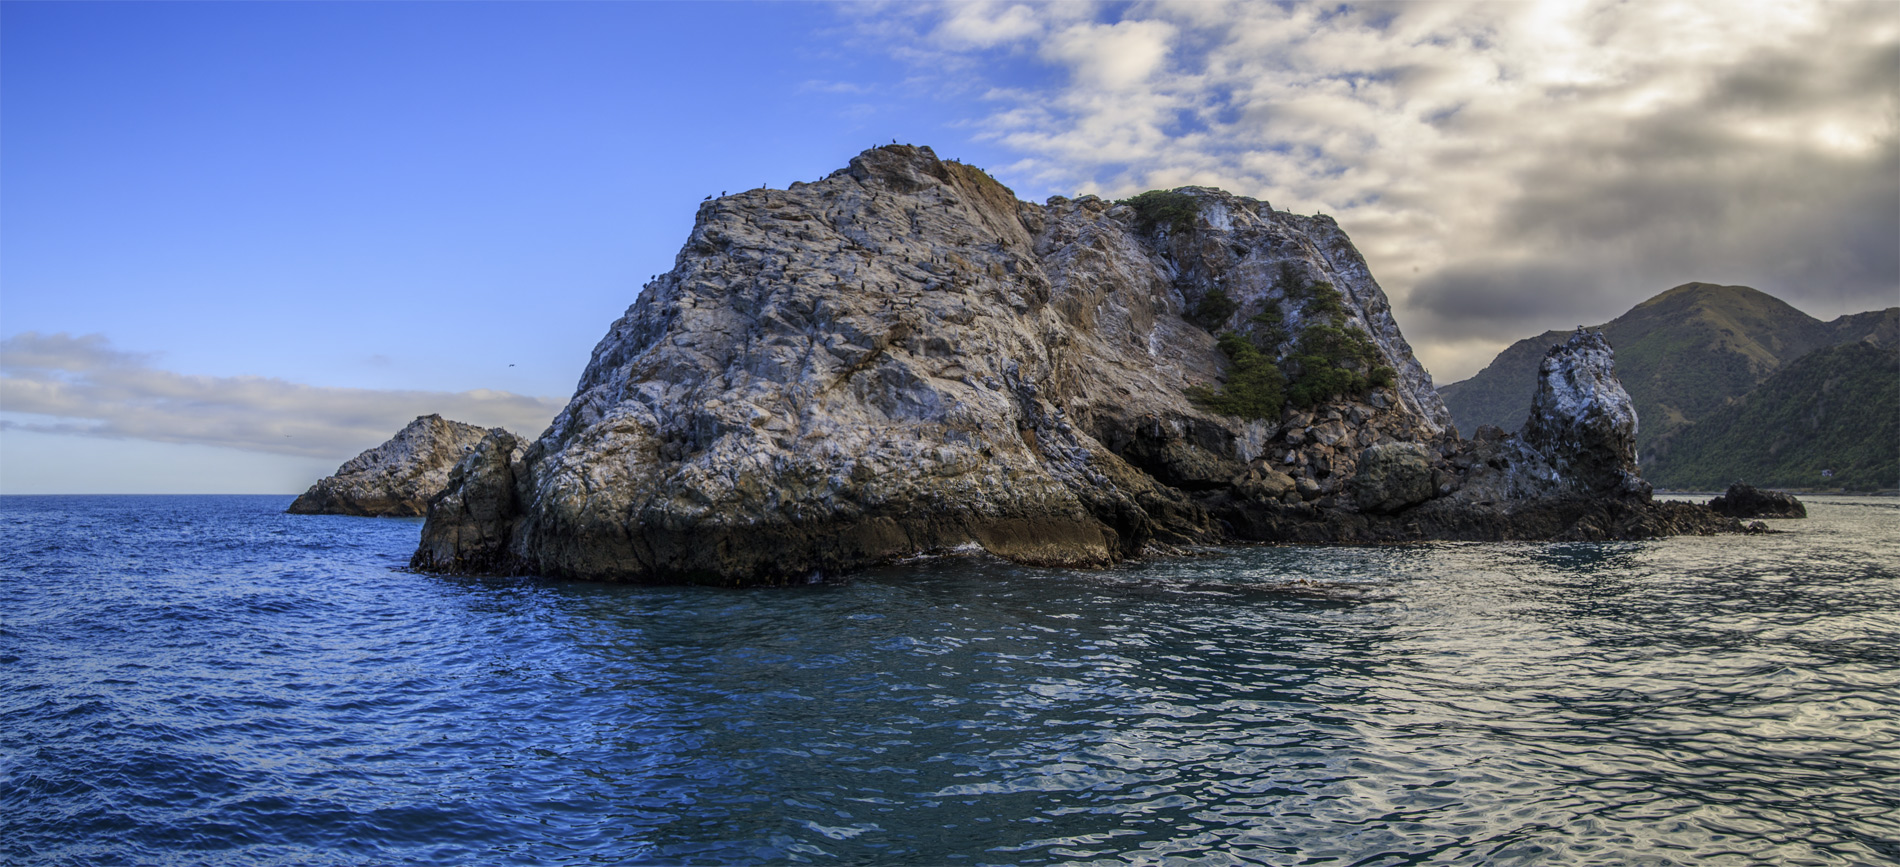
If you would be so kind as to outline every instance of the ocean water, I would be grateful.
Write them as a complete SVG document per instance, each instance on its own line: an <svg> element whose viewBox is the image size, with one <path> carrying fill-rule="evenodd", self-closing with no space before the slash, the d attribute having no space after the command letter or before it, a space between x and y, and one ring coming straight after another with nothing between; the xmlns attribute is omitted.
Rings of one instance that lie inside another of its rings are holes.
<svg viewBox="0 0 1900 867"><path fill-rule="evenodd" d="M419 521L281 515L289 497L0 497L0 864L1300 864L1888 864L1900 862L1900 500L1812 497L1809 521L1772 521L1782 535L1603 544L1448 544L1371 548L1249 547L1092 573L1030 569L976 557L922 560L809 587L743 591L430 576L400 572L418 537Z"/></svg>

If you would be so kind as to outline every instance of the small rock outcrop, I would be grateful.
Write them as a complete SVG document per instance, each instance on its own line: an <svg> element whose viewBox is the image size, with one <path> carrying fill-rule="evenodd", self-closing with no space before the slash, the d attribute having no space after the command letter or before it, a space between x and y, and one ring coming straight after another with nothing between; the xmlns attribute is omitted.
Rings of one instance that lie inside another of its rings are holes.
<svg viewBox="0 0 1900 867"><path fill-rule="evenodd" d="M509 563L507 532L520 509L522 493L515 472L526 444L508 431L498 428L489 431L447 475L445 491L430 504L428 532L412 563L438 572L479 573L504 570Z"/></svg>
<svg viewBox="0 0 1900 867"><path fill-rule="evenodd" d="M1259 201L1197 186L1119 204L1088 196L1029 204L983 173L915 146L870 149L823 180L706 201L672 271L655 279L596 347L572 400L537 441L492 435L466 457L428 515L414 568L651 582L790 583L924 552L979 549L1022 563L1096 567L1148 551L1224 541L1367 542L1451 538L1614 538L1723 529L1703 506L1681 514L1651 504L1626 443L1635 417L1609 369L1608 344L1579 337L1549 359L1543 411L1521 435L1462 441L1363 260L1332 219L1282 213Z"/></svg>
<svg viewBox="0 0 1900 867"><path fill-rule="evenodd" d="M1807 513L1804 504L1793 495L1781 492L1763 490L1738 482L1731 485L1724 494L1713 498L1707 506L1718 514L1739 519L1762 518L1807 518Z"/></svg>
<svg viewBox="0 0 1900 867"><path fill-rule="evenodd" d="M1470 440L1446 437L1430 442L1389 442L1363 450L1346 488L1350 502L1320 497L1304 502L1288 496L1279 507L1256 503L1216 511L1236 537L1255 540L1327 543L1535 539L1587 541L1746 531L1740 522L1695 504L1654 501L1637 468L1634 439L1637 421L1627 395L1614 376L1614 354L1600 334L1580 331L1547 351L1533 399L1535 410L1516 434L1483 425Z"/></svg>
<svg viewBox="0 0 1900 867"><path fill-rule="evenodd" d="M489 430L430 414L418 417L385 443L364 452L339 467L336 473L317 482L290 505L286 512L294 514L330 514L379 517L423 517L430 500L450 485L451 469L489 434Z"/></svg>

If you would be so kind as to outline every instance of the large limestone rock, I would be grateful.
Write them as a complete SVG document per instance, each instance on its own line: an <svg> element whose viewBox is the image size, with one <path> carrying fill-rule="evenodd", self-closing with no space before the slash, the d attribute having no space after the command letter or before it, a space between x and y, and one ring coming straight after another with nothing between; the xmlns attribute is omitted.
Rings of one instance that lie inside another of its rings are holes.
<svg viewBox="0 0 1900 867"><path fill-rule="evenodd" d="M416 517L424 515L430 500L449 485L451 468L488 435L488 430L430 414L418 417L385 443L364 452L339 467L336 473L317 482L286 509L291 514L330 514L393 517Z"/></svg>
<svg viewBox="0 0 1900 867"><path fill-rule="evenodd" d="M733 583L800 581L914 553L975 548L1025 563L1095 566L1155 548L1234 539L1350 541L1497 535L1497 526L1451 510L1434 523L1409 517L1449 498L1464 476L1451 463L1461 447L1428 376L1413 357L1365 263L1330 218L1292 215L1215 189L1183 188L1192 219L1155 225L1133 208L1089 197L1026 204L984 173L909 145L868 150L822 181L705 202L672 271L654 280L597 346L572 400L541 438L523 448L497 435L466 459L430 515L413 565L424 570L521 572L582 578ZM1285 359L1299 330L1320 315L1369 337L1375 364L1392 369L1388 384L1261 420L1220 416L1189 401L1188 388L1222 382L1229 364L1214 335L1265 320L1282 323L1284 339L1264 351ZM1375 503L1391 515L1362 512L1346 485L1370 446L1415 443L1438 484L1425 504ZM1338 308L1320 311L1306 287L1324 281L1339 290Z"/></svg>

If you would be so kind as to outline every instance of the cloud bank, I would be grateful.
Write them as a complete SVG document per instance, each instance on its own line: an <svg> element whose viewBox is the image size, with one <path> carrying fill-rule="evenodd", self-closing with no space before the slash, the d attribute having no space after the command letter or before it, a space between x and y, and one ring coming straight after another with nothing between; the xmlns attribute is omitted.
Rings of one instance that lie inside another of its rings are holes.
<svg viewBox="0 0 1900 867"><path fill-rule="evenodd" d="M74 336L26 332L0 341L0 413L0 429L218 446L279 455L344 460L389 438L416 416L432 413L481 426L501 426L530 437L541 432L564 402L497 391L440 392L317 387L272 378L191 376L154 368L149 355L117 350L101 335Z"/></svg>
<svg viewBox="0 0 1900 867"><path fill-rule="evenodd" d="M994 109L975 122L981 136L1023 156L997 172L1020 188L1125 196L1145 189L1204 183L1265 199L1284 210L1335 214L1369 258L1421 356L1443 381L1468 375L1503 344L1542 329L1608 320L1644 298L1689 280L1753 285L1825 317L1895 304L1900 290L1900 5L1889 2L1584 2L1352 4L1144 3L1129 5L962 3L939 6L846 7L877 42L949 88L977 89Z"/></svg>

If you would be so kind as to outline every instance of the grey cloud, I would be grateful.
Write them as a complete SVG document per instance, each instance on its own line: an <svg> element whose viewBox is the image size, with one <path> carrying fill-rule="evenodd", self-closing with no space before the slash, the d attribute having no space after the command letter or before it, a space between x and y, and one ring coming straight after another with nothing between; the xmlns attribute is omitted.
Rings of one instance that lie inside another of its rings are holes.
<svg viewBox="0 0 1900 867"><path fill-rule="evenodd" d="M310 386L273 378L191 376L153 368L148 355L115 350L103 335L74 336L28 332L0 340L0 411L17 416L0 420L0 429L8 429L226 447L267 453L342 460L386 439L417 415L432 413L483 426L502 426L527 435L538 434L561 408L560 400L484 390L462 392L398 391Z"/></svg>
<svg viewBox="0 0 1900 867"><path fill-rule="evenodd" d="M1082 72L1113 59L1083 50L1039 57L1070 72L1041 87L982 81L998 111L973 123L987 138L1021 153L1027 175L1002 179L1033 196L1082 191L1120 195L1187 182L1217 185L1292 209L1333 213L1373 263L1414 345L1442 379L1457 379L1486 338L1500 347L1528 333L1611 318L1655 293L1689 280L1754 285L1822 315L1890 305L1900 287L1900 164L1893 155L1900 124L1900 6L1889 2L1724 3L1719 0L1587 1L1581 3L1217 4L1146 3L1088 9L1097 28L1152 21L1173 28L1165 60L1145 72L1145 98L1130 99ZM916 40L887 49L902 57L919 47L956 61L950 84L967 87L989 73L985 58L1034 50L1034 37L985 49ZM925 24L960 12L957 6L907 7ZM1057 32L1048 20L1020 32ZM1047 17L1053 6L1019 7Z"/></svg>
<svg viewBox="0 0 1900 867"><path fill-rule="evenodd" d="M1690 280L1753 285L1820 316L1893 306L1900 297L1900 161L1891 147L1879 159L1889 166L1885 173L1859 165L1797 159L1753 161L1702 168L1634 159L1614 171L1541 178L1537 191L1507 205L1501 231L1529 250L1527 259L1501 262L1475 257L1456 262L1421 280L1409 297L1407 326L1448 338L1479 336L1491 329L1520 336L1575 322L1591 324L1612 318L1647 296Z"/></svg>
<svg viewBox="0 0 1900 867"><path fill-rule="evenodd" d="M1616 256L1627 263L1633 292L1654 293L1681 279L1748 283L1790 301L1868 309L1892 305L1900 285L1900 144L1892 133L1860 152L1833 152L1807 141L1745 141L1746 121L1777 122L1800 129L1800 122L1762 113L1766 104L1780 100L1780 108L1813 110L1824 95L1893 113L1895 85L1873 94L1838 87L1838 69L1784 58L1738 67L1711 87L1705 98L1666 115L1647 118L1612 136L1578 146L1567 161L1548 160L1520 174L1523 195L1502 204L1502 230L1550 261L1571 261L1582 255ZM1860 65L1849 56L1841 69ZM1892 55L1884 46L1867 53Z"/></svg>
<svg viewBox="0 0 1900 867"><path fill-rule="evenodd" d="M1565 320L1574 319L1574 324L1596 324L1604 320L1598 313L1606 297L1613 297L1614 272L1585 263L1542 260L1527 262L1499 263L1470 263L1443 269L1421 281L1409 298L1412 316L1407 325L1445 338L1456 339L1491 336L1506 337L1506 342L1550 329Z"/></svg>
<svg viewBox="0 0 1900 867"><path fill-rule="evenodd" d="M1751 63L1727 76L1711 91L1707 104L1711 107L1757 110L1771 110L1787 107L1821 95L1812 86L1813 71L1817 68L1813 60L1806 58L1780 57Z"/></svg>
<svg viewBox="0 0 1900 867"><path fill-rule="evenodd" d="M1860 91L1891 90L1900 78L1900 43L1886 45L1865 53L1859 62L1852 67L1851 74L1843 83L1844 87Z"/></svg>
<svg viewBox="0 0 1900 867"><path fill-rule="evenodd" d="M150 360L152 354L128 352L113 349L104 335L94 334L71 337L65 334L43 335L33 332L27 332L0 342L0 369L35 369L54 370L72 373L142 366Z"/></svg>

